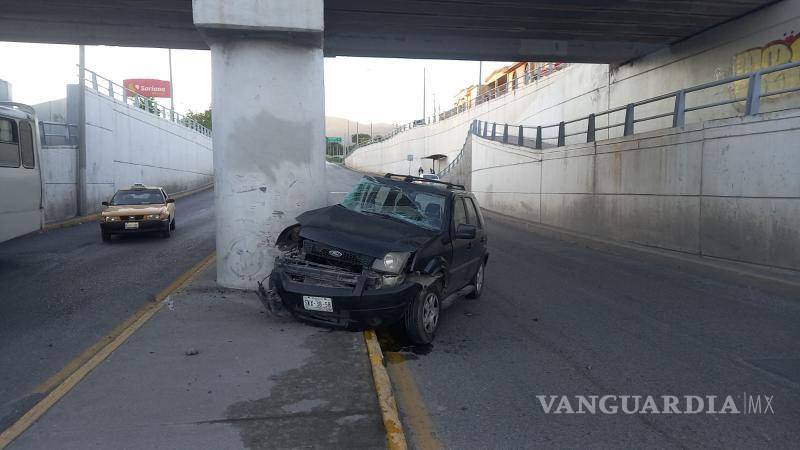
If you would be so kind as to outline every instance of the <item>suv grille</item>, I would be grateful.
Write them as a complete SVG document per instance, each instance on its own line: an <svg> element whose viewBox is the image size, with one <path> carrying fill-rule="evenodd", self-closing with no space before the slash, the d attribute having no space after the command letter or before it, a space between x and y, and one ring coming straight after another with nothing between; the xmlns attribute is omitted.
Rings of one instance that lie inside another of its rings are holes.
<svg viewBox="0 0 800 450"><path fill-rule="evenodd" d="M362 255L341 249L318 242L309 240L303 240L303 249L307 256L311 256L320 263L343 267L356 272L360 272L362 268L367 268L371 266L374 258L366 255Z"/></svg>

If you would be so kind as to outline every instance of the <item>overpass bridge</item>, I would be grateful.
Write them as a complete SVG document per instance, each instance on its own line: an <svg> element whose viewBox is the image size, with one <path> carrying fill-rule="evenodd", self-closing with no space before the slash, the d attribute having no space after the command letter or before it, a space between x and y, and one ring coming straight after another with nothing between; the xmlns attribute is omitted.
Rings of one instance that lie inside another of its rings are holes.
<svg viewBox="0 0 800 450"><path fill-rule="evenodd" d="M0 20L0 40L96 44L211 49L215 120L214 149L217 219L217 247L221 251L217 282L228 287L250 288L270 271L274 253L270 245L298 212L323 204L324 130L323 56L391 56L395 57L503 60L552 60L619 64L672 46L703 31L770 5L771 0L743 0L732 3L698 0L676 2L571 0L563 2L531 1L408 1L302 0L287 2L276 0L173 0L149 3L64 1L56 3L34 0L9 8ZM254 205L264 205L243 217Z"/></svg>

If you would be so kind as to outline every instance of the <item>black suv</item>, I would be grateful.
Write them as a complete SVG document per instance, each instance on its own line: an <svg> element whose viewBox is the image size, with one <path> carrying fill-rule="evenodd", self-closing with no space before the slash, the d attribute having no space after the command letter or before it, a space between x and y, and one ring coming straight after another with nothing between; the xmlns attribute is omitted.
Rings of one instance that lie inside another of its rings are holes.
<svg viewBox="0 0 800 450"><path fill-rule="evenodd" d="M422 344L432 342L443 307L463 295L475 298L481 295L487 258L487 235L480 209L474 196L459 185L402 175L387 174L383 177L365 176L340 204L306 212L297 217L298 223L283 231L276 242L281 255L277 257L270 279L270 293L259 283L259 292L266 303L269 294L299 319L325 325L344 327L370 327L402 321L412 342Z"/></svg>

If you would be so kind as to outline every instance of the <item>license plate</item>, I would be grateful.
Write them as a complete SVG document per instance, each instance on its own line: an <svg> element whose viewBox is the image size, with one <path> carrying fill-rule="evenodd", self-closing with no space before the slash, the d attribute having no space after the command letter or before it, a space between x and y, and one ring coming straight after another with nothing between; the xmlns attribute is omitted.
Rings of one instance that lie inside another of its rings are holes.
<svg viewBox="0 0 800 450"><path fill-rule="evenodd" d="M328 312L333 312L332 299L327 297L303 296L303 304L305 309L308 310Z"/></svg>
<svg viewBox="0 0 800 450"><path fill-rule="evenodd" d="M127 222L124 224L124 228L127 229L138 229L139 227L139 223L137 222Z"/></svg>

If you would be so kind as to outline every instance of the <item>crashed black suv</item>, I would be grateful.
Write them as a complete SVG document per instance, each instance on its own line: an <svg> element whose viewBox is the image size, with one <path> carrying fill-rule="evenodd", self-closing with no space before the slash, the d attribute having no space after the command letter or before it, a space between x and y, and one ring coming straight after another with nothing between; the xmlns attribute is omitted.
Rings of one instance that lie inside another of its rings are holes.
<svg viewBox="0 0 800 450"><path fill-rule="evenodd" d="M407 176L388 174L383 177L365 176L340 204L306 212L297 217L298 223L282 232L277 242L281 255L276 258L274 270L270 276L270 285L280 302L299 319L325 325L344 327L370 327L402 321L411 341L420 344L432 342L443 307L462 295L480 297L484 284L484 271L488 256L486 243L487 237L483 219L475 197L458 185Z"/></svg>

